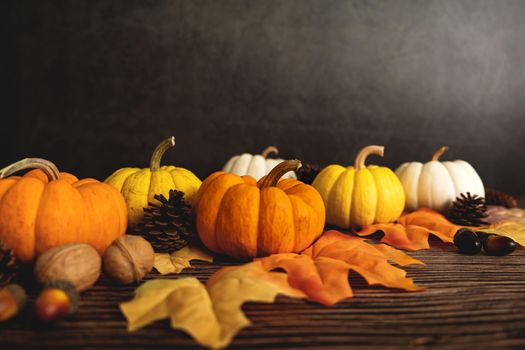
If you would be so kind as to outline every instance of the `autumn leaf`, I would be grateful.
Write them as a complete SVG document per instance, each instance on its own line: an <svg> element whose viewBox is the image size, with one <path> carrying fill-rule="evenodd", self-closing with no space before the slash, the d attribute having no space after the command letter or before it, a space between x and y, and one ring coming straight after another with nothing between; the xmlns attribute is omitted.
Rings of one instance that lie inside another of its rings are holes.
<svg viewBox="0 0 525 350"><path fill-rule="evenodd" d="M128 330L134 331L156 320L170 318L172 328L182 330L191 335L197 342L203 346L215 349L223 348L230 344L236 333L250 324L241 308L245 302L252 301L272 303L278 294L302 299L305 295L300 291L294 289L289 286L286 275L282 273L270 272L263 268L261 262L257 261L245 265L223 268L211 277L206 286L201 283L195 278L152 280L145 283L138 288L134 297L131 301L121 304L120 307L128 322Z"/></svg>
<svg viewBox="0 0 525 350"><path fill-rule="evenodd" d="M170 254L166 253L155 253L154 268L162 275L174 273L177 274L181 272L186 268L191 267L190 261L194 260L198 260L210 262L213 262L213 254L210 252L200 244L192 244Z"/></svg>
<svg viewBox="0 0 525 350"><path fill-rule="evenodd" d="M525 226L511 221L504 221L491 225L488 227L475 230L489 234L494 234L502 236L505 236L510 238L520 245L525 247Z"/></svg>
<svg viewBox="0 0 525 350"><path fill-rule="evenodd" d="M228 346L239 331L250 324L242 310L242 305L248 301L272 303L277 295L281 294L296 298L305 298L327 305L332 305L341 300L353 295L348 279L349 272L354 271L361 275L370 284L403 289L409 291L418 291L423 289L406 276L405 271L390 264L389 260L402 266L422 263L400 251L382 244L369 244L362 238L345 235L336 231L328 231L314 244L302 253L276 254L244 265L225 267L215 273L205 285L194 278L151 280L137 288L135 296L131 301L121 304L120 307L128 322L128 330L134 331L143 327L154 321L169 318L172 328L182 330L191 335L202 346L219 349ZM271 272L280 267L286 272Z"/></svg>
<svg viewBox="0 0 525 350"><path fill-rule="evenodd" d="M451 243L456 232L461 227L450 222L442 215L437 212L427 208L422 208L410 213L405 214L398 219L397 223L367 225L358 231L353 232L360 236L369 236L379 231L383 231L384 235L379 242L385 243L397 248L413 251L423 249L429 249L429 235L431 234L437 237L444 242Z"/></svg>
<svg viewBox="0 0 525 350"><path fill-rule="evenodd" d="M390 264L388 259L402 266L410 264L423 264L418 260L414 259L402 252L382 244L374 245L367 243L361 238L346 235L336 231L327 231L317 242L301 254L276 254L259 260L268 271L280 268L285 269L291 287L304 291L309 300L315 301L325 305L332 305L343 299L352 297L353 293L348 281L348 275L350 271L358 272L370 285L382 285L386 287L403 289L409 291L418 291L424 288L414 284L413 280L406 277L405 271Z"/></svg>

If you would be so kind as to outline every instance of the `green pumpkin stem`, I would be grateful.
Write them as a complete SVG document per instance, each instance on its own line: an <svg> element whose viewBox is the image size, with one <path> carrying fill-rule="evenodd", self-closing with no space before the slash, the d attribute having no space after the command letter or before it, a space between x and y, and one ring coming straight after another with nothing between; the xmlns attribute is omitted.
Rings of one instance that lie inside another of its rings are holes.
<svg viewBox="0 0 525 350"><path fill-rule="evenodd" d="M151 172L158 171L160 168L160 163L163 156L166 151L171 148L175 146L175 137L173 136L161 142L155 149L152 155L150 162L150 168Z"/></svg>
<svg viewBox="0 0 525 350"><path fill-rule="evenodd" d="M384 148L383 146L373 145L363 147L356 157L354 165L355 169L358 170L365 168L366 166L365 162L368 156L372 154L378 155L382 157L384 154Z"/></svg>
<svg viewBox="0 0 525 350"><path fill-rule="evenodd" d="M56 180L60 178L60 173L56 166L51 162L47 160L40 158L25 158L6 167L0 170L0 179L7 177L21 170L28 169L39 169L43 171L46 175L50 181Z"/></svg>
<svg viewBox="0 0 525 350"><path fill-rule="evenodd" d="M269 187L276 186L280 179L283 175L290 171L296 171L301 165L300 160L295 159L293 160L286 160L280 163L273 168L268 175L259 180L258 185L259 189L263 189Z"/></svg>
<svg viewBox="0 0 525 350"><path fill-rule="evenodd" d="M438 161L442 154L446 152L447 151L449 147L448 146L444 146L440 148L433 154L431 161Z"/></svg>
<svg viewBox="0 0 525 350"><path fill-rule="evenodd" d="M261 156L264 158L268 158L266 157L271 153L273 153L278 154L279 152L278 148L274 146L269 146L261 152Z"/></svg>

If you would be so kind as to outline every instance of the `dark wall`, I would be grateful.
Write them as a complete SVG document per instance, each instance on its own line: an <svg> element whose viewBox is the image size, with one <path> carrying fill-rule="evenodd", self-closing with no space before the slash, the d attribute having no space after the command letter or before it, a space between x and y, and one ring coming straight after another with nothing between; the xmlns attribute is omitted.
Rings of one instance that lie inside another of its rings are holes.
<svg viewBox="0 0 525 350"><path fill-rule="evenodd" d="M352 162L358 148L368 144L385 144L386 158L372 161L392 166L411 160L427 160L438 146L450 145L449 159L466 159L476 167L487 184L518 194L525 194L525 140L525 0L461 1L346 1L267 0L239 1L107 1L19 1L4 2L2 14L9 35L2 54L8 63L4 71L8 89L5 106L10 106L3 116L0 160L3 165L29 155L52 158L61 168L85 176L103 178L121 166L147 166L149 154L158 141L173 134L177 139L177 148L166 155L165 162L190 168L202 177L219 168L232 155L246 151L258 152L268 145L278 145L284 157L298 157L304 161L324 164Z"/></svg>

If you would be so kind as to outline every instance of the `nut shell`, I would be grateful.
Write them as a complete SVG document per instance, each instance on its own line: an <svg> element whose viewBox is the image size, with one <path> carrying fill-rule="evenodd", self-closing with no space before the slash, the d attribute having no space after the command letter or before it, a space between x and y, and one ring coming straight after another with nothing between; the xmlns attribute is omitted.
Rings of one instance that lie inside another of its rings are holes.
<svg viewBox="0 0 525 350"><path fill-rule="evenodd" d="M104 271L112 278L123 284L128 284L141 281L146 274L152 270L154 259L154 252L150 243L140 236L130 235L126 235L116 239L106 251L104 255Z"/></svg>
<svg viewBox="0 0 525 350"><path fill-rule="evenodd" d="M83 244L72 243L53 248L47 251L38 258L35 267L35 276L38 282L42 284L48 283L54 280L62 280L67 281L74 285L78 292L84 291L94 285L101 273L101 258L97 251L89 245Z"/></svg>

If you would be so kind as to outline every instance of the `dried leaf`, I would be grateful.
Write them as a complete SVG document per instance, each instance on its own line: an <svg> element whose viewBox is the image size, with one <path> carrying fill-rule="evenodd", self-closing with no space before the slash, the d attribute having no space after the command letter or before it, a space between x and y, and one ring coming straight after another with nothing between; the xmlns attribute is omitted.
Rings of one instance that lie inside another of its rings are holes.
<svg viewBox="0 0 525 350"><path fill-rule="evenodd" d="M370 284L402 289L409 291L418 291L424 288L416 285L412 279L406 277L405 271L390 264L387 260L392 260L400 265L415 264L422 264L420 260L413 259L402 252L383 245L374 245L367 243L361 238L345 235L337 231L328 231L313 245L301 254L278 254L260 259L266 269L270 271L277 268L282 268L287 272L289 285L304 292L309 299L325 305L332 305L343 299L351 297L353 293L348 281L348 271L354 271L360 274Z"/></svg>
<svg viewBox="0 0 525 350"><path fill-rule="evenodd" d="M461 227L450 222L442 215L437 212L427 208L421 208L411 213L401 216L397 223L369 225L364 227L359 231L353 231L360 236L369 236L379 231L383 231L384 235L380 241L397 248L413 251L417 250L430 248L428 240L430 234L434 235L444 242L451 243L456 232Z"/></svg>
<svg viewBox="0 0 525 350"><path fill-rule="evenodd" d="M206 287L195 278L185 278L174 280L151 280L139 287L133 300L120 305L121 309L128 321L128 329L132 331L145 326L149 323L159 319L170 318L172 328L182 330L188 333L200 344L206 347L217 349L223 348L230 344L235 334L251 323L246 317L241 308L244 303L248 301L267 302L272 303L278 294L299 298L304 298L304 293L293 289L288 285L286 275L281 273L269 272L263 268L261 262L253 262L240 266L223 268L210 278Z"/></svg>
<svg viewBox="0 0 525 350"><path fill-rule="evenodd" d="M210 262L213 262L213 255L205 248L199 245L190 245L170 254L166 253L155 253L154 266L161 275L164 275L173 273L177 274L181 272L186 268L191 267L190 261L194 260L198 260Z"/></svg>
<svg viewBox="0 0 525 350"><path fill-rule="evenodd" d="M244 265L222 268L210 278L205 286L193 277L174 280L166 279L148 281L137 289L134 299L119 306L128 321L129 330L134 331L156 320L170 318L172 327L189 333L201 345L211 348L222 348L228 346L236 334L250 323L242 311L242 305L248 301L266 302L271 303L278 294L299 298L308 298L326 305L332 305L340 300L353 296L348 280L349 271L354 271L362 275L369 284L375 284L412 291L418 291L424 289L414 284L412 279L406 277L406 272L388 263L388 259L402 265L422 263L393 248L380 244L370 244L361 238L345 235L336 231L328 231L313 245L301 254L276 254ZM271 271L281 267L286 273Z"/></svg>
<svg viewBox="0 0 525 350"><path fill-rule="evenodd" d="M511 221L504 221L488 226L490 227L475 230L491 234L497 234L495 235L505 236L510 238L523 247L525 244L525 226Z"/></svg>

